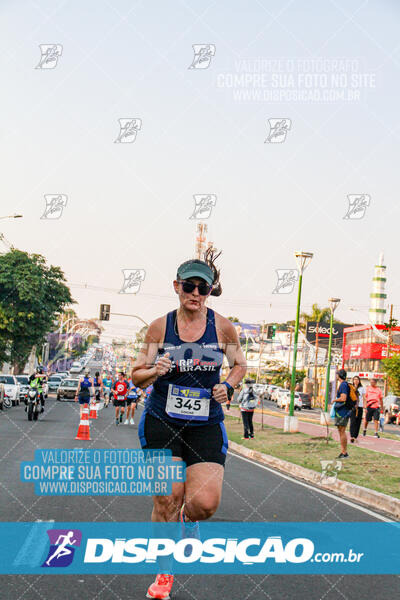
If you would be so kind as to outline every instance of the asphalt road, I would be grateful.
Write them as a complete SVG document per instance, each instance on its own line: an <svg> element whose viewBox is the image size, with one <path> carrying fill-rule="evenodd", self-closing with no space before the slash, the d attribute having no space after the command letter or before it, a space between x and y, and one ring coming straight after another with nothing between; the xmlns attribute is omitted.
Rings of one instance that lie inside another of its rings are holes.
<svg viewBox="0 0 400 600"><path fill-rule="evenodd" d="M46 410L37 423L28 422L23 406L15 407L0 413L0 451L1 455L0 506L0 520L5 521L27 521L44 520L67 521L150 521L151 499L147 497L35 497L32 484L20 482L19 468L21 460L33 460L36 448L138 448L137 425L138 417L133 426L115 426L112 406L100 412L100 417L91 428L92 441L88 442L75 442L78 420L78 406L72 402L58 402L51 396L46 403ZM379 515L366 512L354 504L347 504L338 499L228 453L222 501L213 521L379 521ZM393 576L283 576L279 575L255 576L180 576L176 577L172 596L176 600L212 600L216 599L245 600L252 598L326 600L363 600L367 597L391 600L400 594L400 578ZM0 576L1 597L10 600L76 600L143 599L152 576L18 576Z"/></svg>

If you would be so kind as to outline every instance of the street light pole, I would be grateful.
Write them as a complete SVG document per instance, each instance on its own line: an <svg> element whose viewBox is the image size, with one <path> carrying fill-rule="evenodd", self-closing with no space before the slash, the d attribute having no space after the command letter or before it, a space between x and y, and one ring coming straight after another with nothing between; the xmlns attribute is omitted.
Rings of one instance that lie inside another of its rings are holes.
<svg viewBox="0 0 400 600"><path fill-rule="evenodd" d="M329 298L330 314L330 332L329 337L328 356L326 377L325 394L325 407L324 405L325 414L328 410L329 392L330 378L331 356L332 339L333 327L333 316L335 311L337 307L340 302L340 298Z"/></svg>
<svg viewBox="0 0 400 600"><path fill-rule="evenodd" d="M21 218L24 216L19 214L16 214L12 215L4 216L0 217L0 220L6 219Z"/></svg>
<svg viewBox="0 0 400 600"><path fill-rule="evenodd" d="M301 300L302 278L302 272L299 277L296 318L293 351L293 359L291 379L290 399L289 416L294 417L294 400L295 390L296 372L297 356L298 334L299 324L300 306Z"/></svg>
<svg viewBox="0 0 400 600"><path fill-rule="evenodd" d="M313 253L301 251L296 251L295 255L299 268L299 279L298 288L297 307L294 338L293 355L293 360L291 380L290 400L289 411L289 418L287 427L289 431L296 430L296 426L294 423L292 429L291 424L294 420L294 403L295 389L296 373L297 351L300 309L301 300L302 280L303 272L313 257Z"/></svg>

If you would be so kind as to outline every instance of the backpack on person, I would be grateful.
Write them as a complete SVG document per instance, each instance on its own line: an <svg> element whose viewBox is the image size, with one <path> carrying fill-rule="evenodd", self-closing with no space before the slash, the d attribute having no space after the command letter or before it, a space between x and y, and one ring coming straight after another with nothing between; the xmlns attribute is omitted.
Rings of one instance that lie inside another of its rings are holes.
<svg viewBox="0 0 400 600"><path fill-rule="evenodd" d="M245 399L247 409L251 410L255 409L258 403L258 399L254 392L253 388L251 387L248 391L246 395L246 401Z"/></svg>
<svg viewBox="0 0 400 600"><path fill-rule="evenodd" d="M349 392L347 396L347 399L345 403L345 407L351 409L355 408L356 404L358 400L358 395L356 389L353 384L348 384L349 388Z"/></svg>

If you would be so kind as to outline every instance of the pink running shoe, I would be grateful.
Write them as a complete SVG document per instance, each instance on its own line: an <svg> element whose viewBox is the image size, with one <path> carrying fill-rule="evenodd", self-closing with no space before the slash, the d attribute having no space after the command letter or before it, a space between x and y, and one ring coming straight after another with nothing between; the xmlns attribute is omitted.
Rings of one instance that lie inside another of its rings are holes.
<svg viewBox="0 0 400 600"><path fill-rule="evenodd" d="M170 594L172 587L174 579L174 575L164 574L158 574L156 578L155 582L150 585L147 592L146 597L151 599L166 600L170 600Z"/></svg>

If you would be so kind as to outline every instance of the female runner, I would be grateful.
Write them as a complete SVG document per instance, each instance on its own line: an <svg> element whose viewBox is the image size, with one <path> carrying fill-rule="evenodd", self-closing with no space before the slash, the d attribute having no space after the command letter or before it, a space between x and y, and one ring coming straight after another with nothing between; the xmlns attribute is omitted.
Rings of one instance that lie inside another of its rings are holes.
<svg viewBox="0 0 400 600"><path fill-rule="evenodd" d="M179 308L153 321L149 326L143 346L132 371L132 382L143 389L153 383L153 389L146 403L138 429L142 449L171 449L173 458L186 462L186 482L173 483L171 496L153 496L152 522L182 521L183 527L211 517L217 509L220 502L225 461L228 445L222 406L233 394L233 389L244 377L246 370L245 360L236 331L231 321L205 306L209 295L220 296L221 288L213 251L209 248L203 260L189 260L180 265L173 286L179 300ZM167 561L148 590L147 597L168 600L173 582L173 574ZM220 382L220 373L224 354L227 358L230 371L225 381Z"/></svg>

